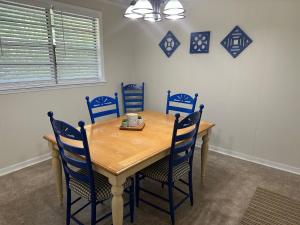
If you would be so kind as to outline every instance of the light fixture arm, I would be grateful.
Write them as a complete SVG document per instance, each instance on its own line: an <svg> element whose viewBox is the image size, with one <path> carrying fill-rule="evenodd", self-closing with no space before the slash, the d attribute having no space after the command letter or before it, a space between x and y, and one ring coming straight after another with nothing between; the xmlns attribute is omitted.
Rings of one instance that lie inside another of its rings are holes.
<svg viewBox="0 0 300 225"><path fill-rule="evenodd" d="M165 5L168 0L150 0L151 3L153 7L154 11L155 12L159 12L161 11L161 7Z"/></svg>

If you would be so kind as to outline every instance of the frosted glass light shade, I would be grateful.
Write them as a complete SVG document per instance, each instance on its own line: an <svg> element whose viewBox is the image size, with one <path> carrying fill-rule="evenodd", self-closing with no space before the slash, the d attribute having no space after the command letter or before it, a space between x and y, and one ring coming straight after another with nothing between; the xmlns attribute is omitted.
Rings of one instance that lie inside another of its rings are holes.
<svg viewBox="0 0 300 225"><path fill-rule="evenodd" d="M164 18L171 20L173 20L184 19L185 17L185 15L183 14L179 14L177 15L168 15Z"/></svg>
<svg viewBox="0 0 300 225"><path fill-rule="evenodd" d="M145 20L151 22L158 22L162 20L162 18L160 14L161 13L152 13L148 14L145 14L144 19Z"/></svg>
<svg viewBox="0 0 300 225"><path fill-rule="evenodd" d="M150 4L149 0L138 0L138 2L137 2L132 10L135 13L139 14L144 15L148 13L153 13L153 7L151 3Z"/></svg>
<svg viewBox="0 0 300 225"><path fill-rule="evenodd" d="M134 11L131 10L135 7L132 5L130 5L127 9L124 15L124 17L126 17L132 19L138 19L143 17L143 15L132 12Z"/></svg>
<svg viewBox="0 0 300 225"><path fill-rule="evenodd" d="M184 9L182 5L179 0L169 0L166 5L164 9L163 13L167 15L176 15L184 13Z"/></svg>

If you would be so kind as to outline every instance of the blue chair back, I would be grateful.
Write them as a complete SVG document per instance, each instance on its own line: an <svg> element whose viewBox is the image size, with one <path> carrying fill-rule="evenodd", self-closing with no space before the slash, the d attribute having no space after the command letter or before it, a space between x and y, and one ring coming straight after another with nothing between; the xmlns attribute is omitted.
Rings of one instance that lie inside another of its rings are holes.
<svg viewBox="0 0 300 225"><path fill-rule="evenodd" d="M91 199L95 198L95 192L94 179L91 160L90 156L88 143L86 133L84 126L85 125L83 121L80 121L78 124L80 128L80 131L65 122L54 119L53 112L48 112L48 114L54 133L62 162L66 180L67 187L69 187L70 178L86 183L90 186L91 194Z"/></svg>
<svg viewBox="0 0 300 225"><path fill-rule="evenodd" d="M129 111L144 111L144 87L145 85L143 81L142 85L133 84L129 84L125 85L122 83L121 84L123 98L123 102L124 112L126 113Z"/></svg>
<svg viewBox="0 0 300 225"><path fill-rule="evenodd" d="M180 114L178 113L174 116L176 117L174 124L172 140L170 153L169 166L169 175L168 177L169 181L172 181L173 171L174 166L178 166L180 164L185 162L189 162L190 170L192 170L192 164L195 146L198 132L199 128L204 105L200 105L200 110L189 115L180 121L179 122ZM187 131L183 133L183 129L187 129ZM177 132L182 130L179 135Z"/></svg>
<svg viewBox="0 0 300 225"><path fill-rule="evenodd" d="M94 125L96 118L111 115L116 113L118 118L120 115L119 110L118 95L119 94L115 93L115 98L114 98L107 96L101 96L97 97L90 101L89 96L86 96L86 100L90 116L91 120L91 121ZM94 109L108 106L112 106L110 105L115 105L115 107L116 108L107 110L107 109L100 111L95 112L93 111Z"/></svg>
<svg viewBox="0 0 300 225"><path fill-rule="evenodd" d="M171 91L169 90L168 92L167 99L166 114L169 114L169 111L173 111L181 113L185 113L190 114L194 112L197 101L198 96L197 92L194 97L194 99L192 96L182 93L171 95ZM176 105L171 105L172 103L176 103ZM178 106L178 104L182 105L184 106Z"/></svg>

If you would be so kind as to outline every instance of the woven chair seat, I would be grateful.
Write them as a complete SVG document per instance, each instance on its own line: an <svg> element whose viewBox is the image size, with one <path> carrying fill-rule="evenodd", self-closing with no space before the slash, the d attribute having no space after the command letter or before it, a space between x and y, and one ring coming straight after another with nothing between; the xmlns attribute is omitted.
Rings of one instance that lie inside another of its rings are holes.
<svg viewBox="0 0 300 225"><path fill-rule="evenodd" d="M168 182L169 166L169 157L166 157L162 159L142 170L140 173L154 180L165 183ZM173 181L176 181L183 177L189 172L190 168L189 164L186 160L185 162L173 167Z"/></svg>
<svg viewBox="0 0 300 225"><path fill-rule="evenodd" d="M95 172L94 173L94 178L96 197L97 201L102 201L108 199L112 197L111 190L111 185L108 180L108 178L99 173ZM91 200L90 188L89 184L86 183L78 180L71 177L70 179L70 183L69 185L71 190L73 191L81 197L89 201ZM124 185L124 189L125 189L132 185L131 179L127 178ZM85 170L81 170L77 172L80 173L85 174L88 172Z"/></svg>

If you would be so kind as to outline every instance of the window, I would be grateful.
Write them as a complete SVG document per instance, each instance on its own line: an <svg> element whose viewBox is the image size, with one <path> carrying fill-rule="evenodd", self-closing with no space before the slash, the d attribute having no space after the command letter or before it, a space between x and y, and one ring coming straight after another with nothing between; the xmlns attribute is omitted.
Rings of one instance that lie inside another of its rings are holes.
<svg viewBox="0 0 300 225"><path fill-rule="evenodd" d="M95 17L86 16L56 9L50 9L50 7L38 7L9 2L0 0L0 90L8 90L12 89L73 84L92 83L104 80L103 71L101 38L101 16Z"/></svg>

